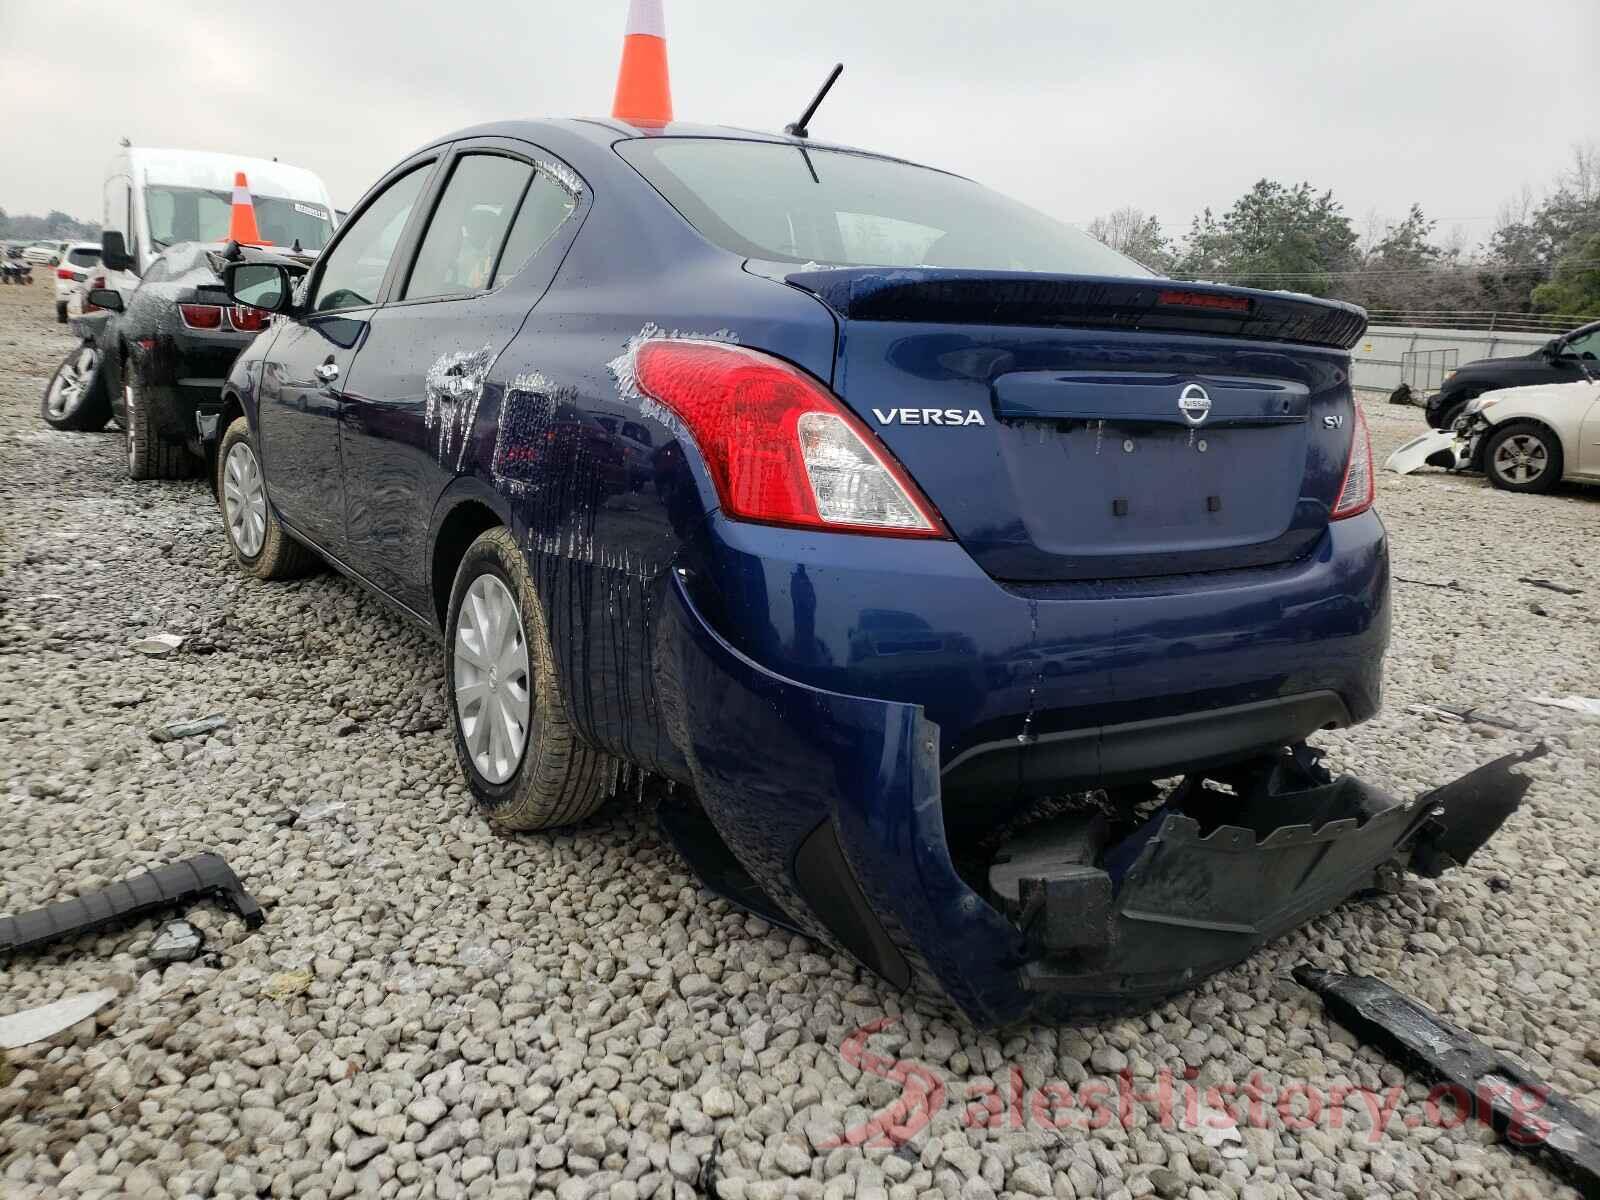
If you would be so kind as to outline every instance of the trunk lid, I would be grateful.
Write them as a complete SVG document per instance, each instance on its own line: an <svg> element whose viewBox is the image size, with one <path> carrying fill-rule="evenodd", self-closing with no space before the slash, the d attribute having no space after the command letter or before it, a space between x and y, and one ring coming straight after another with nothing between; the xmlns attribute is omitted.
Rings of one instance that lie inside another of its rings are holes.
<svg viewBox="0 0 1600 1200"><path fill-rule="evenodd" d="M1160 280L1093 279L934 269L829 269L787 272L786 282L818 295L840 321L833 389L887 444L941 513L954 535L990 575L1006 581L1039 582L1138 577L1267 565L1301 557L1322 535L1341 486L1354 428L1348 350L1365 327L1365 314L1352 306L1302 297Z"/></svg>

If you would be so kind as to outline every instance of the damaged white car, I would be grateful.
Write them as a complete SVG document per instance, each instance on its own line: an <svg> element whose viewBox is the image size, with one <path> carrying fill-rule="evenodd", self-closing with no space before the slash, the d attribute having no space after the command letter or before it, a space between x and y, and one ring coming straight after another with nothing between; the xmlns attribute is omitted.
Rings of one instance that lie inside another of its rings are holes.
<svg viewBox="0 0 1600 1200"><path fill-rule="evenodd" d="M1468 402L1451 430L1432 430L1402 445L1389 457L1385 468L1404 475L1427 464L1451 470L1482 470L1495 486L1512 491L1541 493L1550 491L1561 481L1600 483L1600 381L1591 375L1582 382L1538 385L1493 391Z"/></svg>

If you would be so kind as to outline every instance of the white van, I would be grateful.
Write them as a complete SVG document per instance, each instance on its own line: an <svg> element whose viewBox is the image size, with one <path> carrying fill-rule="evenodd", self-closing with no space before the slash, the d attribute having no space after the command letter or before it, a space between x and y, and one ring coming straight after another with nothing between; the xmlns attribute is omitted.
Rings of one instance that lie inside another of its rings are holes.
<svg viewBox="0 0 1600 1200"><path fill-rule="evenodd" d="M307 254L319 252L333 232L335 207L324 183L313 171L283 163L235 154L123 146L108 167L105 175L103 231L121 233L128 259L127 270L108 270L107 286L128 294L138 283L138 279L163 249L178 242L224 242L228 236L235 173L245 172L261 237L287 250L296 240Z"/></svg>

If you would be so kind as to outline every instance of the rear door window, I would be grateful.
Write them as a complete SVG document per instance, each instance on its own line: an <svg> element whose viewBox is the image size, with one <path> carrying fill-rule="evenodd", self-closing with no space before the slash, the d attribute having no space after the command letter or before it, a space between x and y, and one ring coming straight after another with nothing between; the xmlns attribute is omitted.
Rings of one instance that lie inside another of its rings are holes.
<svg viewBox="0 0 1600 1200"><path fill-rule="evenodd" d="M541 171L536 173L521 204L494 278L495 286L516 275L551 239L576 208L576 197Z"/></svg>
<svg viewBox="0 0 1600 1200"><path fill-rule="evenodd" d="M464 155L457 160L446 188L432 216L404 292L405 299L457 296L484 291L490 288L500 253L533 173L528 163L498 155L478 153Z"/></svg>
<svg viewBox="0 0 1600 1200"><path fill-rule="evenodd" d="M390 184L346 229L323 263L311 309L322 312L374 304L397 245L433 163L421 164Z"/></svg>

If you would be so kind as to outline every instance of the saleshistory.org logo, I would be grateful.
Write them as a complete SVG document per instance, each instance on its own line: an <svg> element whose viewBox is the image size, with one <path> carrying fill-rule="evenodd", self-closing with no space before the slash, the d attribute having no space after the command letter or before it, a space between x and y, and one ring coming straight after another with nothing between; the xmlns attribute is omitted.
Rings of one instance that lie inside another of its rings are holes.
<svg viewBox="0 0 1600 1200"><path fill-rule="evenodd" d="M981 413L978 409L943 408L893 408L886 410L872 408L872 413L880 425L901 424L905 425L922 424L947 426L986 425Z"/></svg>
<svg viewBox="0 0 1600 1200"><path fill-rule="evenodd" d="M1505 1119L1508 1139L1520 1146L1538 1145L1550 1137L1555 1125L1538 1114L1548 1101L1546 1089L1484 1078L1475 1094L1456 1084L1436 1084L1418 1110L1398 1084L1383 1091L1343 1083L1288 1080L1274 1087L1257 1072L1243 1084L1227 1080L1204 1084L1199 1067L1158 1068L1153 1079L1135 1080L1126 1067L1114 1079L1089 1077L1075 1087L1063 1080L1046 1080L1028 1088L1018 1066L958 1085L948 1084L941 1074L926 1064L877 1053L868 1048L869 1039L897 1021L892 1015L861 1025L842 1042L839 1055L845 1065L901 1086L901 1094L875 1114L818 1145L820 1151L846 1146L901 1146L918 1136L952 1100L959 1108L959 1123L966 1129L1002 1130L1091 1131L1119 1122L1125 1129L1149 1125L1195 1132L1212 1145L1242 1141L1241 1128L1300 1130L1364 1126L1369 1144L1380 1142L1391 1125L1453 1129L1473 1120L1489 1125Z"/></svg>
<svg viewBox="0 0 1600 1200"><path fill-rule="evenodd" d="M1178 400L1179 410L1190 424L1198 425L1205 421L1212 407L1212 401L1207 391L1200 384L1192 383L1183 387Z"/></svg>

